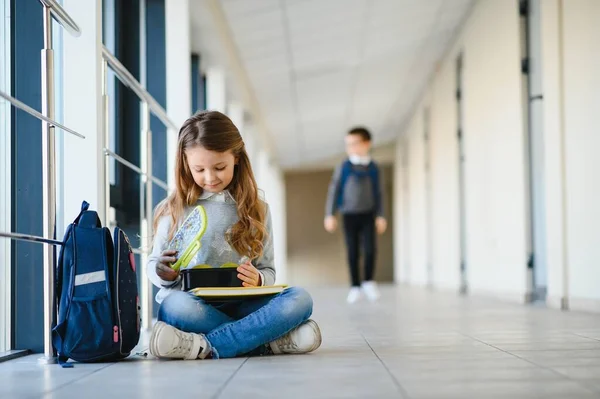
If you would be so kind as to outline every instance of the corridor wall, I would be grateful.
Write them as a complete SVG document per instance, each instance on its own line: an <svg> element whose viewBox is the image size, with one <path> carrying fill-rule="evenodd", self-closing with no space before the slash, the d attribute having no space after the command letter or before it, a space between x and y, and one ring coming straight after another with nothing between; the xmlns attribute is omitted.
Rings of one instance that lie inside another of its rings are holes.
<svg viewBox="0 0 600 399"><path fill-rule="evenodd" d="M595 172L600 169L598 124L597 115L600 104L600 28L597 23L600 13L600 3L593 0L550 0L541 2L543 48L545 165L547 171L546 198L548 211L546 215L548 244L548 305L555 307L566 307L583 310L600 311L600 300L598 259L600 259L600 240L597 227L600 223L600 180Z"/></svg>
<svg viewBox="0 0 600 399"><path fill-rule="evenodd" d="M476 3L451 49L440 64L406 128L401 133L403 139L399 142L398 161L407 165L407 173L397 173L399 184L405 184L402 201L397 205L398 223L397 246L408 245L410 256L398 257L399 281L420 285L431 283L434 287L456 289L460 286L459 157L458 143L456 62L459 55L463 57L462 101L463 107L463 135L465 155L465 186L464 199L467 211L465 216L466 240L465 261L469 292L484 293L521 300L526 291L525 157L525 148L520 67L519 15L516 2L491 0ZM424 141L424 122L426 108L430 114L429 145ZM425 164L425 150L430 152L430 190L428 195ZM431 223L427 223L427 195L430 199ZM409 179L402 183L402 176ZM432 242L427 245L428 236Z"/></svg>
<svg viewBox="0 0 600 399"><path fill-rule="evenodd" d="M527 277L528 243L528 164L526 100L523 96L525 82L521 74L521 38L517 2L488 0L477 2L456 36L455 43L439 64L411 118L399 134L396 159L396 281L419 285L429 283L436 288L459 290L461 278L460 201L459 122L457 92L457 58L462 54L463 63L461 99L464 158L465 250L466 278L469 293L490 295L523 302L531 288ZM600 311L599 269L600 249L597 227L600 223L600 181L594 172L600 169L600 137L597 126L597 111L600 107L600 27L596 22L600 16L600 3L593 0L545 0L540 2L542 57L541 61L543 122L542 171L536 178L541 179L545 205L542 209L545 226L543 231L547 263L547 302L549 306L583 310ZM424 116L427 109L430 115L430 144L424 140ZM425 167L426 150L431 158L429 181ZM431 223L427 223L427 198L431 198Z"/></svg>

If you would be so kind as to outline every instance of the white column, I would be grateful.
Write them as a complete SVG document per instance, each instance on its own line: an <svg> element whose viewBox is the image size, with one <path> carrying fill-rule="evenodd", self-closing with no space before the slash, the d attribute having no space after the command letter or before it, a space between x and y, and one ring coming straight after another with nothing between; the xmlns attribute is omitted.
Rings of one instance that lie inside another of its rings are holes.
<svg viewBox="0 0 600 399"><path fill-rule="evenodd" d="M259 150L258 157L258 161L255 166L254 170L259 188L263 190L265 194L265 200L269 205L272 218L274 251L275 253L275 264L277 276L277 283L282 284L287 283L287 234L286 207L285 180L281 169L275 165L267 152L263 150Z"/></svg>
<svg viewBox="0 0 600 399"><path fill-rule="evenodd" d="M406 219L406 215L403 214L403 207L405 199L403 195L404 193L404 173L405 169L404 160L402 156L403 151L402 140L398 137L396 145L396 153L394 163L394 176L393 187L394 193L392 197L394 202L393 204L394 226L393 236L394 242L394 283L401 283L402 279L404 254L403 242Z"/></svg>
<svg viewBox="0 0 600 399"><path fill-rule="evenodd" d="M271 201L274 236L274 245L276 268L277 276L276 281L279 285L288 283L287 276L287 219L285 179L282 171L278 168L273 168L273 186L274 194Z"/></svg>
<svg viewBox="0 0 600 399"><path fill-rule="evenodd" d="M206 73L207 109L217 111L224 113L226 112L226 77L224 71L218 68L210 67Z"/></svg>
<svg viewBox="0 0 600 399"><path fill-rule="evenodd" d="M255 174L256 174L258 166L257 147L257 134L255 125L253 123L249 123L244 125L244 131L242 132L242 136L244 140L247 152Z"/></svg>
<svg viewBox="0 0 600 399"><path fill-rule="evenodd" d="M84 140L65 134L64 143L63 175L64 189L63 203L56 206L64 206L64 224L70 223L79 213L82 200L88 201L93 209L97 210L102 221L106 222L105 208L103 203L105 186L102 180L102 128L103 124L102 109L102 55L102 0L64 0L64 7L81 28L82 33L79 38L64 33L64 84L63 88L64 108L64 124L86 136ZM58 226L57 236L61 236L65 226Z"/></svg>
<svg viewBox="0 0 600 399"><path fill-rule="evenodd" d="M565 196L565 181L561 178L564 161L562 148L564 131L563 98L562 70L561 35L559 28L559 0L544 0L541 4L542 54L544 98L543 102L544 110L544 158L546 175L545 188L546 207L545 212L547 239L547 252L548 286L547 301L550 306L560 308L562 303L568 297L567 282L566 256L564 244L567 232L563 211Z"/></svg>
<svg viewBox="0 0 600 399"><path fill-rule="evenodd" d="M247 153L254 171L255 172L256 165L253 162L252 152L255 139L255 132L252 128L251 124L245 124L244 114L245 110L241 103L233 102L228 104L227 110L227 114L240 132L244 141Z"/></svg>
<svg viewBox="0 0 600 399"><path fill-rule="evenodd" d="M244 109L242 105L236 102L230 102L227 108L227 114L232 121L238 129L243 137L246 137L246 127L244 123Z"/></svg>
<svg viewBox="0 0 600 399"><path fill-rule="evenodd" d="M190 23L189 0L169 0L165 2L166 34L166 71L167 93L167 113L178 129L192 113L191 106L191 32ZM169 131L167 139L167 180L170 187L174 187L174 166L177 144L178 131L174 132Z"/></svg>
<svg viewBox="0 0 600 399"><path fill-rule="evenodd" d="M268 176L269 160L269 156L267 152L262 149L259 149L257 155L257 161L254 165L254 171L256 180L259 187L267 191L269 183Z"/></svg>

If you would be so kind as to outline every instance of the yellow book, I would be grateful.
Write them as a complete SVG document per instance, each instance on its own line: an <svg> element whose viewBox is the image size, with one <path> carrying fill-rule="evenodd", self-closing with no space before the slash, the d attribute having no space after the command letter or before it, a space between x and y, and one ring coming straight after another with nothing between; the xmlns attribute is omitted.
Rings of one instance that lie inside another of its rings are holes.
<svg viewBox="0 0 600 399"><path fill-rule="evenodd" d="M287 287L287 285L276 285L272 286L250 287L202 287L191 289L189 292L196 296L204 298L233 298L238 297L242 298L277 294L283 292Z"/></svg>

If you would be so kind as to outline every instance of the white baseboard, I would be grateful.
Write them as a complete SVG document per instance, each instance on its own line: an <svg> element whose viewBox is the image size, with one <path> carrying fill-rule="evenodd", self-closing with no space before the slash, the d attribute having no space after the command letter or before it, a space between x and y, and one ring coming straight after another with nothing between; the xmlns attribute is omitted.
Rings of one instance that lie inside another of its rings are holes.
<svg viewBox="0 0 600 399"><path fill-rule="evenodd" d="M522 304L527 304L527 296L526 292L496 292L485 290L469 289L468 296L478 298L496 299L501 301ZM572 297L568 299L568 310L577 312L600 313L600 299ZM547 308L562 310L562 296L548 295L545 300ZM454 293L458 293L458 288L453 287L433 285L430 288L437 292ZM399 285L402 285L423 288L423 285L414 283L410 284L405 282Z"/></svg>
<svg viewBox="0 0 600 399"><path fill-rule="evenodd" d="M461 287L457 284L442 284L442 285L434 283L431 287L434 291L442 293L459 293Z"/></svg>
<svg viewBox="0 0 600 399"><path fill-rule="evenodd" d="M561 310L562 297L560 296L554 296L548 295L546 298L546 306L549 308Z"/></svg>
<svg viewBox="0 0 600 399"><path fill-rule="evenodd" d="M595 313L600 313L600 299L571 297L568 300L568 310L573 311ZM549 308L558 309L562 309L562 296L548 296L546 299L546 303Z"/></svg>
<svg viewBox="0 0 600 399"><path fill-rule="evenodd" d="M469 288L468 292L468 296L474 297L478 297L498 300L508 302L520 304L526 304L526 293L524 292L521 293L517 292L495 292L487 290L483 290L473 289Z"/></svg>
<svg viewBox="0 0 600 399"><path fill-rule="evenodd" d="M585 312L600 313L600 299L580 298L569 298L569 309L573 311L580 311Z"/></svg>
<svg viewBox="0 0 600 399"><path fill-rule="evenodd" d="M526 292L519 293L517 292L495 292L487 290L477 289L469 289L467 295L469 297L493 299L509 302L522 304L526 304ZM410 282L403 282L401 285L419 288L428 288L437 292L455 294L459 294L460 287L455 285L436 285L436 284L429 286L425 284Z"/></svg>

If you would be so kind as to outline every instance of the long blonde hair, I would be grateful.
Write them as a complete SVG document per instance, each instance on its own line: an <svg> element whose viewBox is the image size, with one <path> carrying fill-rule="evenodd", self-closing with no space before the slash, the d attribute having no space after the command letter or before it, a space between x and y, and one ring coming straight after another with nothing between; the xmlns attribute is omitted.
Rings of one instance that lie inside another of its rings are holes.
<svg viewBox="0 0 600 399"><path fill-rule="evenodd" d="M167 215L171 217L171 227L168 239L172 238L184 214L186 207L194 205L202 193L202 188L197 185L188 166L185 150L199 146L207 150L223 153L231 150L237 160L232 181L227 188L237 204L237 212L239 220L230 230L225 238L228 242L240 255L255 259L259 258L263 252L263 242L268 234L265 226L266 210L265 203L259 199L257 186L243 140L238 129L226 115L216 111L201 111L192 116L184 123L179 132L178 145L175 169L175 177L176 189L171 195L158 205L155 211L154 224L155 231L160 218Z"/></svg>

